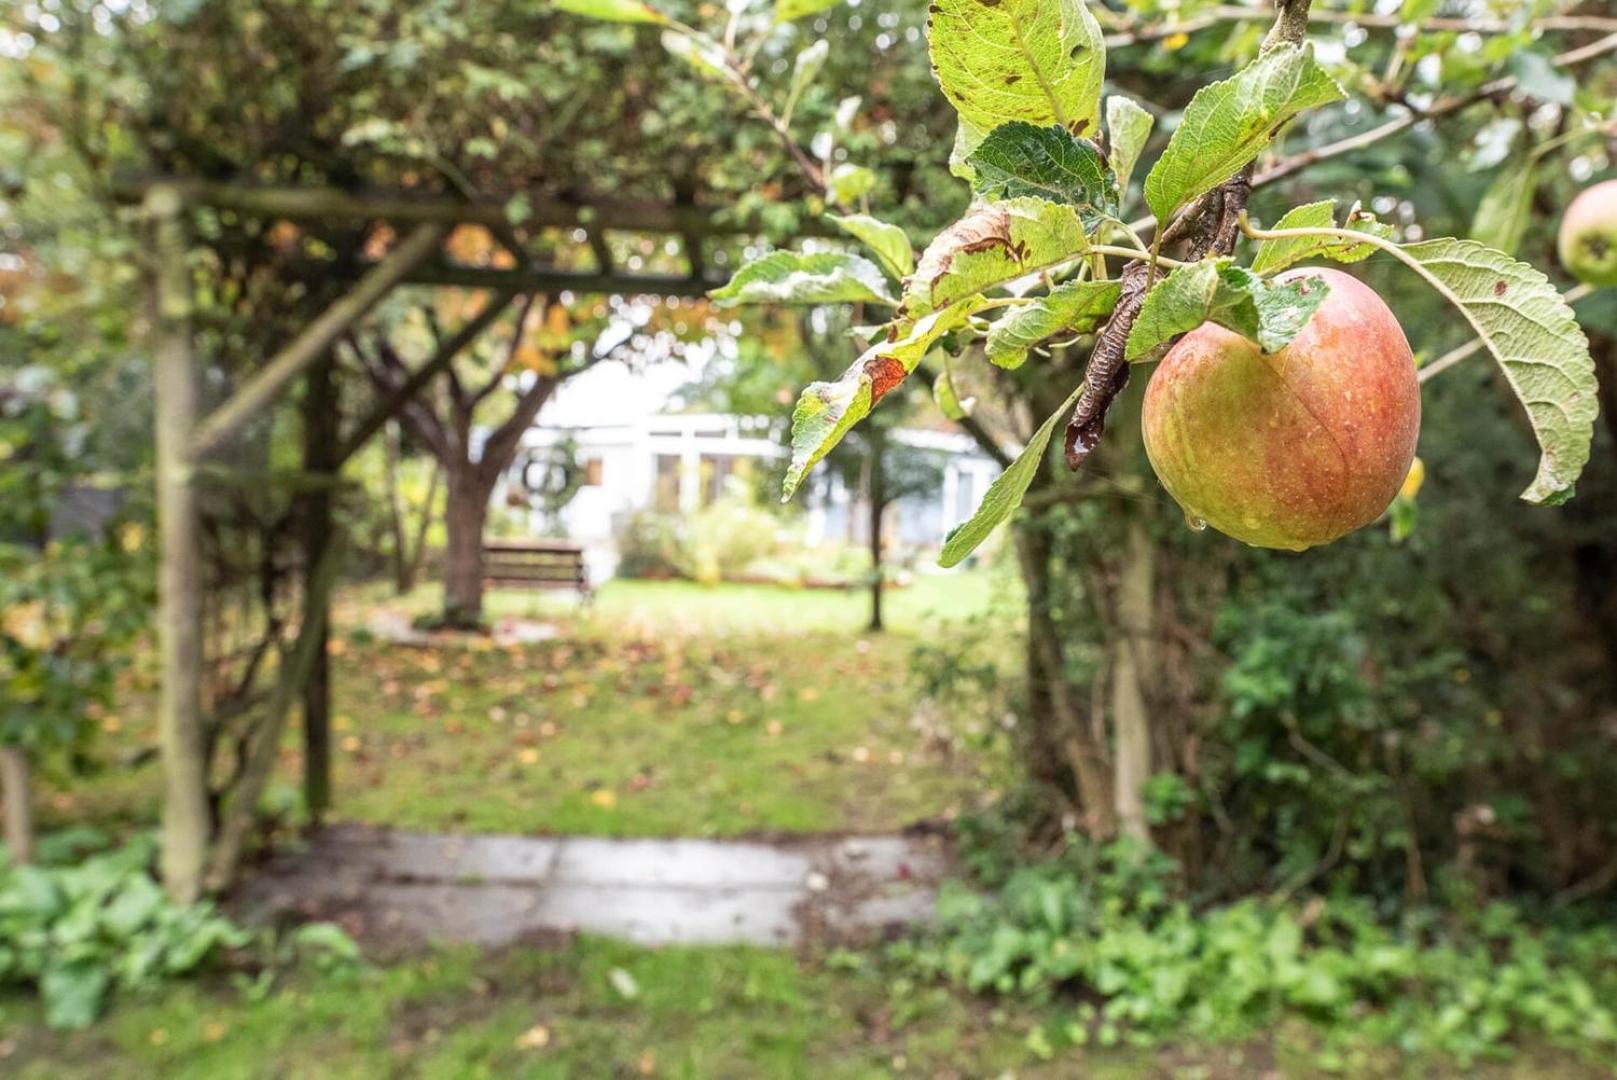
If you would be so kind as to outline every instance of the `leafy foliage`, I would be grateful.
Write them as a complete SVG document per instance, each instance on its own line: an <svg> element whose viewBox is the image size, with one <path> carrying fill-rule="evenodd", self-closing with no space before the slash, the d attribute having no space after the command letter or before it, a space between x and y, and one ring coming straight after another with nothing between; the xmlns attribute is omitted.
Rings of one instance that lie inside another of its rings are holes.
<svg viewBox="0 0 1617 1080"><path fill-rule="evenodd" d="M939 560L940 565L947 567L955 566L980 545L994 529L1008 519L1020 505L1034 474L1041 466L1057 424L1063 420L1077 398L1079 391L1075 391L1066 402L1040 426L1015 460L990 486L981 503L970 519L953 529L946 538Z"/></svg>
<svg viewBox="0 0 1617 1080"><path fill-rule="evenodd" d="M936 937L896 951L913 969L981 991L1051 1002L1059 992L1079 992L1097 1003L1064 1007L1043 1031L1053 1046L1155 1042L1166 1038L1239 1039L1293 1016L1318 1023L1329 1032L1324 1058L1333 1062L1356 1043L1393 1043L1405 1051L1449 1053L1463 1062L1508 1053L1512 1039L1543 1038L1602 1058L1617 1044L1617 1011L1611 1007L1617 938L1607 927L1555 926L1534 931L1519 910L1498 904L1455 926L1414 915L1400 925L1385 925L1368 903L1341 898L1289 905L1247 900L1201 912L1175 896L1171 862L1124 844L1095 849L1079 841L1056 858L1016 869L992 896L956 887L941 898Z"/></svg>
<svg viewBox="0 0 1617 1080"><path fill-rule="evenodd" d="M1079 281L1063 282L1044 296L1034 298L995 322L986 336L984 346L987 360L1001 367L1014 370L1026 361L1028 350L1040 342L1058 333L1089 333L1110 314L1118 299L1122 288L1115 282Z"/></svg>
<svg viewBox="0 0 1617 1080"><path fill-rule="evenodd" d="M1060 125L1041 127L1017 120L994 129L966 159L973 169L976 193L992 200L1033 196L1054 202L1092 208L1105 216L1117 213L1118 197L1117 186L1098 147L1092 142L1073 135Z"/></svg>
<svg viewBox="0 0 1617 1080"><path fill-rule="evenodd" d="M866 259L852 254L827 252L807 254L780 250L762 258L739 270L726 285L710 292L711 298L723 304L768 303L817 304L844 302L868 302L893 304L881 271Z"/></svg>
<svg viewBox="0 0 1617 1080"><path fill-rule="evenodd" d="M206 903L184 908L172 903L152 878L148 868L155 854L155 841L145 838L116 850L95 855L75 865L0 867L0 983L36 984L45 1003L47 1020L53 1027L84 1028L97 1017L112 990L133 990L192 972L223 951L244 946L251 939Z"/></svg>
<svg viewBox="0 0 1617 1080"><path fill-rule="evenodd" d="M1541 271L1472 241L1442 239L1407 245L1402 249L1441 292L1459 307L1502 368L1513 390L1526 408L1541 449L1539 473L1522 497L1532 502L1561 503L1572 496L1574 482L1589 458L1594 421L1599 409L1593 359L1572 310Z"/></svg>
<svg viewBox="0 0 1617 1080"><path fill-rule="evenodd" d="M1276 47L1231 78L1202 88L1192 99L1161 157L1147 176L1144 187L1147 204L1160 221L1165 223L1187 204L1232 176L1267 147L1279 129L1301 112L1342 99L1343 91L1315 60L1310 49L1285 44Z"/></svg>
<svg viewBox="0 0 1617 1080"><path fill-rule="evenodd" d="M910 241L903 229L863 214L854 214L844 216L828 215L829 219L845 232L863 242L895 278L904 278L914 270L914 252Z"/></svg>
<svg viewBox="0 0 1617 1080"><path fill-rule="evenodd" d="M1155 120L1151 113L1126 96L1114 94L1107 97L1105 103L1108 138L1108 164L1120 189L1127 189L1136 165L1153 129Z"/></svg>
<svg viewBox="0 0 1617 1080"><path fill-rule="evenodd" d="M1299 333L1325 299L1329 291L1323 279L1316 276L1277 284L1268 282L1251 271L1231 265L1228 259L1209 259L1179 267L1148 295L1128 337L1127 358L1138 361L1164 342L1210 321L1257 342L1266 354L1281 350Z"/></svg>
<svg viewBox="0 0 1617 1080"><path fill-rule="evenodd" d="M1340 238L1320 236L1278 240L1266 240L1259 243L1254 253L1251 268L1254 273L1268 274L1280 271L1296 263L1315 258L1328 258L1339 263L1354 263L1369 257L1376 249L1371 243L1356 243ZM1276 230L1299 228L1329 228L1335 224L1335 205L1332 199L1296 207L1286 213L1274 226ZM1376 220L1374 216L1355 206L1348 213L1342 228L1363 232L1386 239L1391 237L1392 229Z"/></svg>
<svg viewBox="0 0 1617 1080"><path fill-rule="evenodd" d="M1037 125L1058 125L1077 135L1098 130L1100 93L1106 60L1100 27L1082 0L1009 0L989 6L974 0L940 0L930 8L930 54L940 87L961 118L955 156L964 160L995 127L1014 120Z"/></svg>

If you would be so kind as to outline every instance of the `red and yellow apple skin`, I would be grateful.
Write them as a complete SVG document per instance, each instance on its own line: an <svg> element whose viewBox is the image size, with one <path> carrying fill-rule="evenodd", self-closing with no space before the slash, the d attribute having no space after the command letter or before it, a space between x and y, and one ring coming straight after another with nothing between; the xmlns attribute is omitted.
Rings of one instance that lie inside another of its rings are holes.
<svg viewBox="0 0 1617 1080"><path fill-rule="evenodd" d="M1599 287L1617 286L1617 180L1610 180L1591 186L1578 195L1568 207L1563 217L1558 236L1558 253L1565 270L1579 281Z"/></svg>
<svg viewBox="0 0 1617 1080"><path fill-rule="evenodd" d="M1214 324L1204 324L1175 343L1153 373L1143 398L1144 445L1156 474L1193 523L1204 522L1231 537L1257 547L1302 550L1332 541L1378 518L1398 493L1414 458L1421 416L1419 389L1411 348L1396 318L1376 293L1344 272L1313 268L1288 271L1279 278L1323 277L1330 293L1304 328L1285 349L1265 356L1256 343Z"/></svg>

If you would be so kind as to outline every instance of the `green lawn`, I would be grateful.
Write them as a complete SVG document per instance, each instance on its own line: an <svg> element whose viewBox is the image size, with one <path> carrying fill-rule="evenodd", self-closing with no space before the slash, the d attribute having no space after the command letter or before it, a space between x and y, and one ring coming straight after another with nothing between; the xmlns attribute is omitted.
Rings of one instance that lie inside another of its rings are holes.
<svg viewBox="0 0 1617 1080"><path fill-rule="evenodd" d="M517 615L554 620L563 632L556 640L504 649L485 641L419 649L374 639L364 628L379 605L412 614L433 610L435 588L399 600L372 586L349 591L339 606L334 644L334 819L423 829L637 836L728 836L769 831L885 831L952 814L992 793L1007 777L1004 757L947 735L982 721L968 703L928 711L926 731L917 729L918 693L909 669L916 643L937 638L966 617L1015 617L1013 580L996 571L928 577L890 593L890 631L864 634L868 599L860 592L620 581L608 583L589 606L556 596L500 592L490 595L489 618ZM145 824L156 820L158 770L152 754L131 767L155 742L150 691L135 691L97 748L103 771L44 794L45 823L102 822ZM301 742L290 731L272 800L295 807Z"/></svg>
<svg viewBox="0 0 1617 1080"><path fill-rule="evenodd" d="M33 1002L14 993L0 996L0 1074L25 1080L119 1077L213 1080L245 1078L522 1077L562 1078L659 1077L686 1080L764 1080L911 1077L1129 1080L1158 1077L1242 1078L1268 1076L1317 1077L1313 1033L1298 1026L1237 1046L1089 1049L1043 1058L1028 1036L1048 1019L1029 1005L996 1006L941 990L897 983L871 962L837 955L803 961L786 952L743 948L670 948L654 951L583 938L562 945L483 952L467 948L426 952L349 973L292 975L265 996L249 995L220 977L121 1000L109 1016L84 1033L45 1030ZM1555 1054L1528 1052L1511 1066L1458 1067L1376 1053L1349 1055L1342 1076L1593 1078L1603 1073Z"/></svg>

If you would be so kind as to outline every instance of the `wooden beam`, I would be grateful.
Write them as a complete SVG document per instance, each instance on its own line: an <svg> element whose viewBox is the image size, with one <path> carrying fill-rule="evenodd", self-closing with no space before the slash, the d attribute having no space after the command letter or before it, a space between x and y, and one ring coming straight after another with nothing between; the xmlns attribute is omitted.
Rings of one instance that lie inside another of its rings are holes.
<svg viewBox="0 0 1617 1080"><path fill-rule="evenodd" d="M191 444L192 460L199 460L221 445L272 402L301 373L326 353L339 337L405 278L409 271L438 251L447 227L440 224L423 224L361 278L352 290L313 321L200 425Z"/></svg>
<svg viewBox="0 0 1617 1080"><path fill-rule="evenodd" d="M411 284L489 289L505 291L553 293L567 291L587 295L658 295L670 297L697 298L724 284L723 280L696 279L687 276L619 273L585 273L536 267L529 269L499 269L436 264L419 267L406 276L405 281Z"/></svg>
<svg viewBox="0 0 1617 1080"><path fill-rule="evenodd" d="M190 453L191 438L197 415L197 385L191 331L192 288L186 261L188 243L183 196L170 188L153 188L144 202L155 250L156 270L152 280L156 325L154 360L157 513L160 547L158 623L162 674L159 721L159 737L164 779L162 874L167 891L178 903L189 904L199 899L210 831L205 744L201 706L202 662L200 521Z"/></svg>
<svg viewBox="0 0 1617 1080"><path fill-rule="evenodd" d="M339 468L398 412L400 408L417 394L483 332L518 294L505 290L490 298L481 310L438 348L434 355L411 374L409 378L368 413L342 442L335 455L335 467Z"/></svg>
<svg viewBox="0 0 1617 1080"><path fill-rule="evenodd" d="M265 186L181 180L158 181L181 192L193 203L263 218L293 221L344 220L371 220L402 224L476 224L491 228L516 225L506 212L507 200L467 200L397 191L352 191L327 187ZM768 233L759 220L722 221L720 209L638 200L604 198L578 203L536 198L520 224L541 227L607 229L635 232L747 236ZM830 236L842 234L817 219L804 219L793 231L794 235ZM149 184L122 180L115 187L115 196L137 202Z"/></svg>

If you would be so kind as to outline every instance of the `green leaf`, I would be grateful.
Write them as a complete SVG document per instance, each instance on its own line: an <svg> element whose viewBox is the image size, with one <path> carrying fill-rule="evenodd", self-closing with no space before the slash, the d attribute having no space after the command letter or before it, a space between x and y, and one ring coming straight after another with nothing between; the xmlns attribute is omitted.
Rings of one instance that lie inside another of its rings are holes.
<svg viewBox="0 0 1617 1080"><path fill-rule="evenodd" d="M827 218L840 229L864 243L896 278L906 278L914 269L914 252L909 238L902 228L863 214L846 215L826 214Z"/></svg>
<svg viewBox="0 0 1617 1080"><path fill-rule="evenodd" d="M1285 347L1307 323L1330 291L1321 277L1300 278L1281 283L1269 282L1249 270L1232 266L1227 258L1205 260L1179 267L1154 287L1146 297L1129 336L1126 355L1130 361L1143 358L1163 343L1210 320L1256 342L1265 353L1273 353Z"/></svg>
<svg viewBox="0 0 1617 1080"><path fill-rule="evenodd" d="M1260 241L1256 249L1251 268L1255 273L1270 274L1310 258L1329 258L1342 264L1362 261L1377 249L1370 243L1356 243L1341 238L1323 237L1308 237ZM1281 229L1334 227L1334 200L1326 200L1297 207L1287 212L1273 228ZM1373 214L1362 210L1356 205L1348 211L1344 228L1384 238L1392 236L1392 228L1378 221Z"/></svg>
<svg viewBox="0 0 1617 1080"><path fill-rule="evenodd" d="M970 406L975 402L973 398L960 399L953 382L952 372L945 370L937 375L932 385L934 402L941 413L949 420L956 421L963 419L969 414Z"/></svg>
<svg viewBox="0 0 1617 1080"><path fill-rule="evenodd" d="M774 20L778 23L788 22L825 11L840 4L844 0L776 0L774 11Z"/></svg>
<svg viewBox="0 0 1617 1080"><path fill-rule="evenodd" d="M1588 460L1598 406L1595 369L1587 341L1565 299L1540 271L1503 253L1469 240L1443 238L1406 245L1399 250L1434 287L1461 310L1484 344L1500 364L1506 379L1524 406L1541 450L1540 469L1521 497L1534 503L1559 504L1572 496L1575 482Z"/></svg>
<svg viewBox="0 0 1617 1080"><path fill-rule="evenodd" d="M1130 98L1115 94L1106 98L1106 123L1109 139L1109 164L1119 189L1125 193L1135 167L1154 126L1154 116Z"/></svg>
<svg viewBox="0 0 1617 1080"><path fill-rule="evenodd" d="M722 47L716 42L702 34L676 29L668 29L661 36L661 42L668 53L686 63L701 75L737 86L745 86L744 81L729 67Z"/></svg>
<svg viewBox="0 0 1617 1080"><path fill-rule="evenodd" d="M1035 433L1016 460L992 483L973 516L948 534L939 559L939 566L954 567L979 546L996 527L1010 518L1019 506L1033 478L1044 461L1055 428L1073 408L1082 389L1081 384L1059 409L1047 419Z"/></svg>
<svg viewBox="0 0 1617 1080"><path fill-rule="evenodd" d="M989 200L1031 196L1082 207L1091 207L1106 215L1116 215L1119 199L1117 187L1096 144L1075 136L1059 125L1041 127L1020 120L997 126L966 159L975 171L974 189Z"/></svg>
<svg viewBox="0 0 1617 1080"><path fill-rule="evenodd" d="M40 991L44 1001L46 1024L55 1029L80 1029L90 1026L100 1014L110 982L109 971L95 960L80 960L67 963L54 964L46 969L40 979Z"/></svg>
<svg viewBox="0 0 1617 1080"><path fill-rule="evenodd" d="M790 117L801 95L819 74L829 56L829 42L822 38L798 53L794 63L792 80L788 93L787 102L782 111L782 126L789 126Z"/></svg>
<svg viewBox="0 0 1617 1080"><path fill-rule="evenodd" d="M666 15L640 0L552 0L553 7L557 10L599 20L623 23L638 23L665 24L668 20Z"/></svg>
<svg viewBox="0 0 1617 1080"><path fill-rule="evenodd" d="M1263 150L1286 123L1305 110L1340 100L1346 95L1313 57L1312 50L1284 43L1270 50L1230 79L1205 86L1193 96L1165 150L1148 175L1144 187L1146 201L1160 223L1166 225L1181 207L1233 176Z"/></svg>
<svg viewBox="0 0 1617 1080"><path fill-rule="evenodd" d="M1519 155L1506 164L1480 200L1473 220L1471 239L1512 256L1519 247L1528 226L1533 199L1538 185L1537 156L1528 153Z"/></svg>
<svg viewBox="0 0 1617 1080"><path fill-rule="evenodd" d="M835 203L845 206L853 204L874 189L878 178L874 171L866 167L848 163L837 165L829 177L829 188L832 199Z"/></svg>
<svg viewBox="0 0 1617 1080"><path fill-rule="evenodd" d="M1088 333L1108 316L1117 303L1121 291L1118 281L1070 281L1055 287L1045 296L1017 307L994 323L988 332L985 344L987 359L1002 368L1013 369L1025 362L1029 348L1060 332Z"/></svg>
<svg viewBox="0 0 1617 1080"><path fill-rule="evenodd" d="M1038 125L1057 124L1076 134L1093 134L1098 128L1100 92L1106 64L1101 29L1081 0L1001 0L991 4L976 0L936 0L929 10L930 56L940 87L960 116L961 128L956 144L956 159L964 159L987 133L1004 123L1019 120Z"/></svg>
<svg viewBox="0 0 1617 1080"><path fill-rule="evenodd" d="M711 291L708 296L724 305L760 303L816 304L866 301L892 305L895 301L887 294L887 284L879 267L862 257L844 252L824 252L809 254L790 251L776 251L740 268L725 286Z"/></svg>
<svg viewBox="0 0 1617 1080"><path fill-rule="evenodd" d="M1066 261L1085 252L1089 245L1075 208L1031 197L977 206L935 238L922 255L905 291L903 309L907 315L917 316Z"/></svg>
<svg viewBox="0 0 1617 1080"><path fill-rule="evenodd" d="M805 476L875 404L911 373L934 343L944 334L961 326L981 302L981 297L973 296L914 321L901 320L902 333L865 351L835 382L813 382L801 393L792 417L792 456L783 485L783 502L791 498Z"/></svg>

